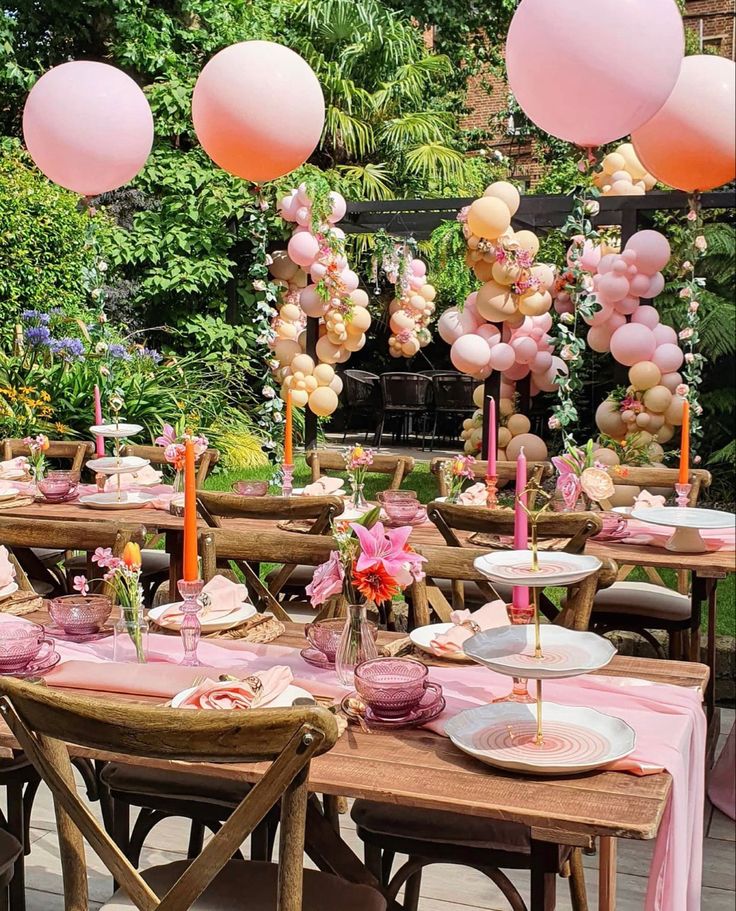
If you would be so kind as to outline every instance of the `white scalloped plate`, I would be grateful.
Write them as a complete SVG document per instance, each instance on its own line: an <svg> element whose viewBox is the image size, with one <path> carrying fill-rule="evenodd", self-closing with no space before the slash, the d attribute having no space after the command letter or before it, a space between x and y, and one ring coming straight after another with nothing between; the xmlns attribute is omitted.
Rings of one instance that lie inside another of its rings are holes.
<svg viewBox="0 0 736 911"><path fill-rule="evenodd" d="M119 459L113 456L90 460L87 462L87 466L90 470L104 474L108 474L129 473L133 474L139 471L144 467L150 464L149 460L135 456L126 456Z"/></svg>
<svg viewBox="0 0 736 911"><path fill-rule="evenodd" d="M511 550L490 553L476 558L474 562L475 568L493 581L521 586L544 587L550 585L562 586L574 584L595 572L602 566L601 561L595 556L568 553L557 551L539 551L538 556L539 570L532 570L532 555L530 550Z"/></svg>

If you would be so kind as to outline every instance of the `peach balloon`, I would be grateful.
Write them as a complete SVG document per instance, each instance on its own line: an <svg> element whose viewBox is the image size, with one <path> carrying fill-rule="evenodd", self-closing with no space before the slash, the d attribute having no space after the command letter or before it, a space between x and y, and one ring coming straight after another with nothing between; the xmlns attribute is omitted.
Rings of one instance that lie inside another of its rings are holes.
<svg viewBox="0 0 736 911"><path fill-rule="evenodd" d="M508 288L493 281L488 281L477 291L476 306L477 311L482 317L491 321L497 321L498 314L512 315L516 308L514 300Z"/></svg>
<svg viewBox="0 0 736 911"><path fill-rule="evenodd" d="M275 278L289 281L293 279L299 270L299 266L290 259L286 250L276 250L271 255L272 262L268 269Z"/></svg>
<svg viewBox="0 0 736 911"><path fill-rule="evenodd" d="M510 226L511 216L507 205L501 200L491 196L487 196L475 200L471 205L468 211L467 224L474 235L490 240L494 240Z"/></svg>
<svg viewBox="0 0 736 911"><path fill-rule="evenodd" d="M315 318L322 316L326 311L328 304L319 294L316 289L316 285L311 284L305 287L300 293L299 298L299 302L302 309L307 316Z"/></svg>
<svg viewBox="0 0 736 911"><path fill-rule="evenodd" d="M598 407L595 414L595 422L600 431L610 437L618 440L623 439L626 435L626 427L620 416L617 403L605 399Z"/></svg>
<svg viewBox="0 0 736 911"><path fill-rule="evenodd" d="M602 325L592 326L587 335L587 344L592 350L598 353L604 353L610 351L610 344L612 333L611 327L607 322Z"/></svg>
<svg viewBox="0 0 736 911"><path fill-rule="evenodd" d="M508 207L511 217L517 212L520 204L520 195L517 189L510 183L506 181L496 181L486 188L483 195L487 197L494 197L501 200Z"/></svg>
<svg viewBox="0 0 736 911"><path fill-rule="evenodd" d="M347 330L349 335L365 333L369 328L371 324L371 316L369 311L363 306L354 306L349 318L346 322Z"/></svg>
<svg viewBox="0 0 736 911"><path fill-rule="evenodd" d="M473 269L474 272L479 281L486 282L492 279L493 275L493 268L494 264L485 261L481 261L474 264Z"/></svg>
<svg viewBox="0 0 736 911"><path fill-rule="evenodd" d="M205 151L220 167L241 178L259 183L281 177L303 164L316 148L322 132L325 110L323 94L317 77L303 58L285 46L267 41L246 41L224 48L205 65L196 82L192 100L192 114L195 132Z"/></svg>
<svg viewBox="0 0 736 911"><path fill-rule="evenodd" d="M521 267L513 263L496 262L491 265L491 272L493 280L500 285L508 286L519 280L522 274Z"/></svg>
<svg viewBox="0 0 736 911"><path fill-rule="evenodd" d="M536 256L539 249L539 240L537 236L534 232L527 230L521 230L514 233L514 240L521 250L528 252L532 257Z"/></svg>
<svg viewBox="0 0 736 911"><path fill-rule="evenodd" d="M277 338L273 347L274 356L281 366L290 364L293 358L298 355L301 349L297 341L292 339L282 338Z"/></svg>
<svg viewBox="0 0 736 911"><path fill-rule="evenodd" d="M296 407L302 408L306 406L309 399L309 393L304 389L297 389L291 388L291 398L292 404Z"/></svg>
<svg viewBox="0 0 736 911"><path fill-rule="evenodd" d="M320 386L311 393L308 401L310 410L315 414L323 417L328 416L334 412L338 406L339 402L337 394L328 386Z"/></svg>
<svg viewBox="0 0 736 911"><path fill-rule="evenodd" d="M506 417L514 413L514 404L512 399L505 397L501 397L499 404L499 413L501 417Z"/></svg>
<svg viewBox="0 0 736 911"><path fill-rule="evenodd" d="M520 414L514 414L508 417L507 426L513 436L529 433L531 428L531 422L527 416Z"/></svg>
<svg viewBox="0 0 736 911"><path fill-rule="evenodd" d="M545 290L539 290L521 296L518 301L518 307L519 313L528 316L540 316L547 312L552 306L552 298L549 292Z"/></svg>
<svg viewBox="0 0 736 911"><path fill-rule="evenodd" d="M667 387L670 391L674 393L678 385L683 384L683 378L679 372L673 372L662 374L661 384Z"/></svg>
<svg viewBox="0 0 736 911"><path fill-rule="evenodd" d="M345 349L350 352L356 352L361 350L365 345L367 340L365 334L359 334L357 335L348 335L348 338L342 343Z"/></svg>
<svg viewBox="0 0 736 911"><path fill-rule="evenodd" d="M55 67L40 77L28 94L23 113L23 133L27 149L39 169L56 184L86 196L95 196L127 184L144 166L151 150L154 135L153 118L147 99L137 84L126 73L110 65L93 61L71 61Z"/></svg>
<svg viewBox="0 0 736 911"><path fill-rule="evenodd" d="M499 427L498 429L497 442L499 448L505 449L508 444L512 438L512 434L510 430L506 427Z"/></svg>
<svg viewBox="0 0 736 911"><path fill-rule="evenodd" d="M330 364L317 364L313 370L313 374L319 385L330 385L336 376L334 369Z"/></svg>
<svg viewBox="0 0 736 911"><path fill-rule="evenodd" d="M329 340L327 336L323 336L318 339L315 347L315 351L318 359L323 363L333 364L337 362L341 351L340 346L334 344Z"/></svg>
<svg viewBox="0 0 736 911"><path fill-rule="evenodd" d="M736 66L733 61L714 55L694 55L683 58L676 85L664 104L651 119L632 134L633 145L639 158L648 171L664 184L688 192L709 190L731 181L736 175L736 125L733 120L736 109Z"/></svg>
<svg viewBox="0 0 736 911"><path fill-rule="evenodd" d="M350 293L350 298L353 304L357 307L367 308L369 304L369 298L367 293L363 289L357 288Z"/></svg>
<svg viewBox="0 0 736 911"><path fill-rule="evenodd" d="M668 406L664 413L666 423L673 426L681 426L682 422L682 416L684 398L677 394L673 394Z"/></svg>
<svg viewBox="0 0 736 911"><path fill-rule="evenodd" d="M522 447L524 448L525 455L528 461L543 461L547 459L548 453L547 447L543 440L535 434L527 433L523 433L513 437L506 448L506 459L513 462L517 459Z"/></svg>
<svg viewBox="0 0 736 911"><path fill-rule="evenodd" d="M662 376L660 369L653 362L644 361L636 364L631 367L628 374L630 384L638 390L643 391L656 387L661 382Z"/></svg>
<svg viewBox="0 0 736 911"><path fill-rule="evenodd" d="M620 464L620 460L615 451L604 447L596 450L593 453L593 459L600 462L604 465L612 467L616 465Z"/></svg>
<svg viewBox="0 0 736 911"><path fill-rule="evenodd" d="M672 400L672 393L664 385L656 385L644 392L643 401L646 408L650 411L658 414L662 414L666 412L670 405Z"/></svg>

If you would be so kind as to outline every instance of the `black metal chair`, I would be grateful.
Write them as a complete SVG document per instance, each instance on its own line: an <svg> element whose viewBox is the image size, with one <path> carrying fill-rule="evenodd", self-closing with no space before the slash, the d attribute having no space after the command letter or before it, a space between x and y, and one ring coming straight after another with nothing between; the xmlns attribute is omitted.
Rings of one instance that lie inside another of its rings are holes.
<svg viewBox="0 0 736 911"><path fill-rule="evenodd" d="M398 437L401 438L402 432L408 433L412 427L411 420L416 417L424 419L423 443L426 441L426 419L428 415L428 399L431 386L431 377L417 373L395 371L382 374L380 380L382 403L374 441L376 448L380 450L386 417L399 417Z"/></svg>
<svg viewBox="0 0 736 911"><path fill-rule="evenodd" d="M380 379L378 375L363 370L347 370L341 375L344 382L344 426L343 443L345 442L352 418L357 416L365 418L366 422L365 427L369 427L380 407L381 400L380 391ZM369 430L365 430L365 440L367 441Z"/></svg>
<svg viewBox="0 0 736 911"><path fill-rule="evenodd" d="M430 452L435 446L438 423L441 417L448 424L450 419L462 420L473 415L476 409L473 399L473 392L477 383L473 378L467 375L452 371L434 372L431 377L433 396L433 423L430 447ZM459 426L454 436L459 434Z"/></svg>

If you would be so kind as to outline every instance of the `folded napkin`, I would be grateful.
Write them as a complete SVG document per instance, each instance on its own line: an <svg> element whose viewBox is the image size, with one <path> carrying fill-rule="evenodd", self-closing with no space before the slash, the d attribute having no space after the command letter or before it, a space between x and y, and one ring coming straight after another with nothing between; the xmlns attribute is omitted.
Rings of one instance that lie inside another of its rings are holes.
<svg viewBox="0 0 736 911"><path fill-rule="evenodd" d="M11 583L15 579L16 573L14 565L10 562L8 550L4 545L0 545L0 589Z"/></svg>
<svg viewBox="0 0 736 911"><path fill-rule="evenodd" d="M242 680L226 681L216 681L208 678L199 685L178 704L177 708L202 709L246 709L266 705L277 697L291 684L293 677L291 670L284 666L276 666L264 671L258 672Z"/></svg>
<svg viewBox="0 0 736 911"><path fill-rule="evenodd" d="M233 582L222 575L216 575L203 587L202 594L206 596L202 610L199 615L200 620L218 621L223 619L240 607L243 603L248 601L248 594L245 585ZM181 602L170 606L158 620L159 625L164 627L178 628L184 616L181 610Z"/></svg>
<svg viewBox="0 0 736 911"><path fill-rule="evenodd" d="M482 630L504 627L510 625L506 606L503 601L497 600L486 604L472 614L467 610L451 612L451 620L454 625L450 630L439 635L431 641L430 646L434 654L440 657L461 652L463 643L477 632L470 624L475 624Z"/></svg>
<svg viewBox="0 0 736 911"><path fill-rule="evenodd" d="M666 496L654 495L645 489L644 489L634 498L633 508L637 509L654 508L664 507L666 502Z"/></svg>
<svg viewBox="0 0 736 911"><path fill-rule="evenodd" d="M484 482L479 482L469 487L459 495L457 501L460 505L477 506L487 506L487 489Z"/></svg>
<svg viewBox="0 0 736 911"><path fill-rule="evenodd" d="M27 457L21 456L8 460L0 461L0 478L11 472L16 473L20 470L27 472L29 465Z"/></svg>
<svg viewBox="0 0 736 911"><path fill-rule="evenodd" d="M305 486L303 490L303 495L308 496L325 496L334 494L344 486L344 479L329 477L323 477L316 481Z"/></svg>
<svg viewBox="0 0 736 911"><path fill-rule="evenodd" d="M150 486L162 483L163 472L153 469L150 465L146 465L138 471L131 473L123 473L119 475L120 481L120 487L123 489L141 486ZM118 476L114 475L107 478L104 488L106 492L113 492L118 489Z"/></svg>

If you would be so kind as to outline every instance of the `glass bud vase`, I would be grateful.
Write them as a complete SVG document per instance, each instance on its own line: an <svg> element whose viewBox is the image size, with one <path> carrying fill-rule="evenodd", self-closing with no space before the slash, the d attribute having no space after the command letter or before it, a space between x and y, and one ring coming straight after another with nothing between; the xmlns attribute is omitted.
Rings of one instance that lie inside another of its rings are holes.
<svg viewBox="0 0 736 911"><path fill-rule="evenodd" d="M352 483L351 498L351 504L354 509L365 512L369 510L369 505L364 496L364 483Z"/></svg>
<svg viewBox="0 0 736 911"><path fill-rule="evenodd" d="M141 612L134 618L121 617L116 623L114 627L113 660L117 662L124 662L147 663L148 653L149 621Z"/></svg>
<svg viewBox="0 0 736 911"><path fill-rule="evenodd" d="M170 514L181 518L184 514L184 505L183 501L184 485L184 472L177 469L172 486L173 495L169 505Z"/></svg>
<svg viewBox="0 0 736 911"><path fill-rule="evenodd" d="M347 609L347 615L345 625L338 646L335 658L335 668L338 678L343 685L352 687L354 680L354 670L357 665L367 660L378 657L378 650L367 617L367 609L365 604L348 604Z"/></svg>

